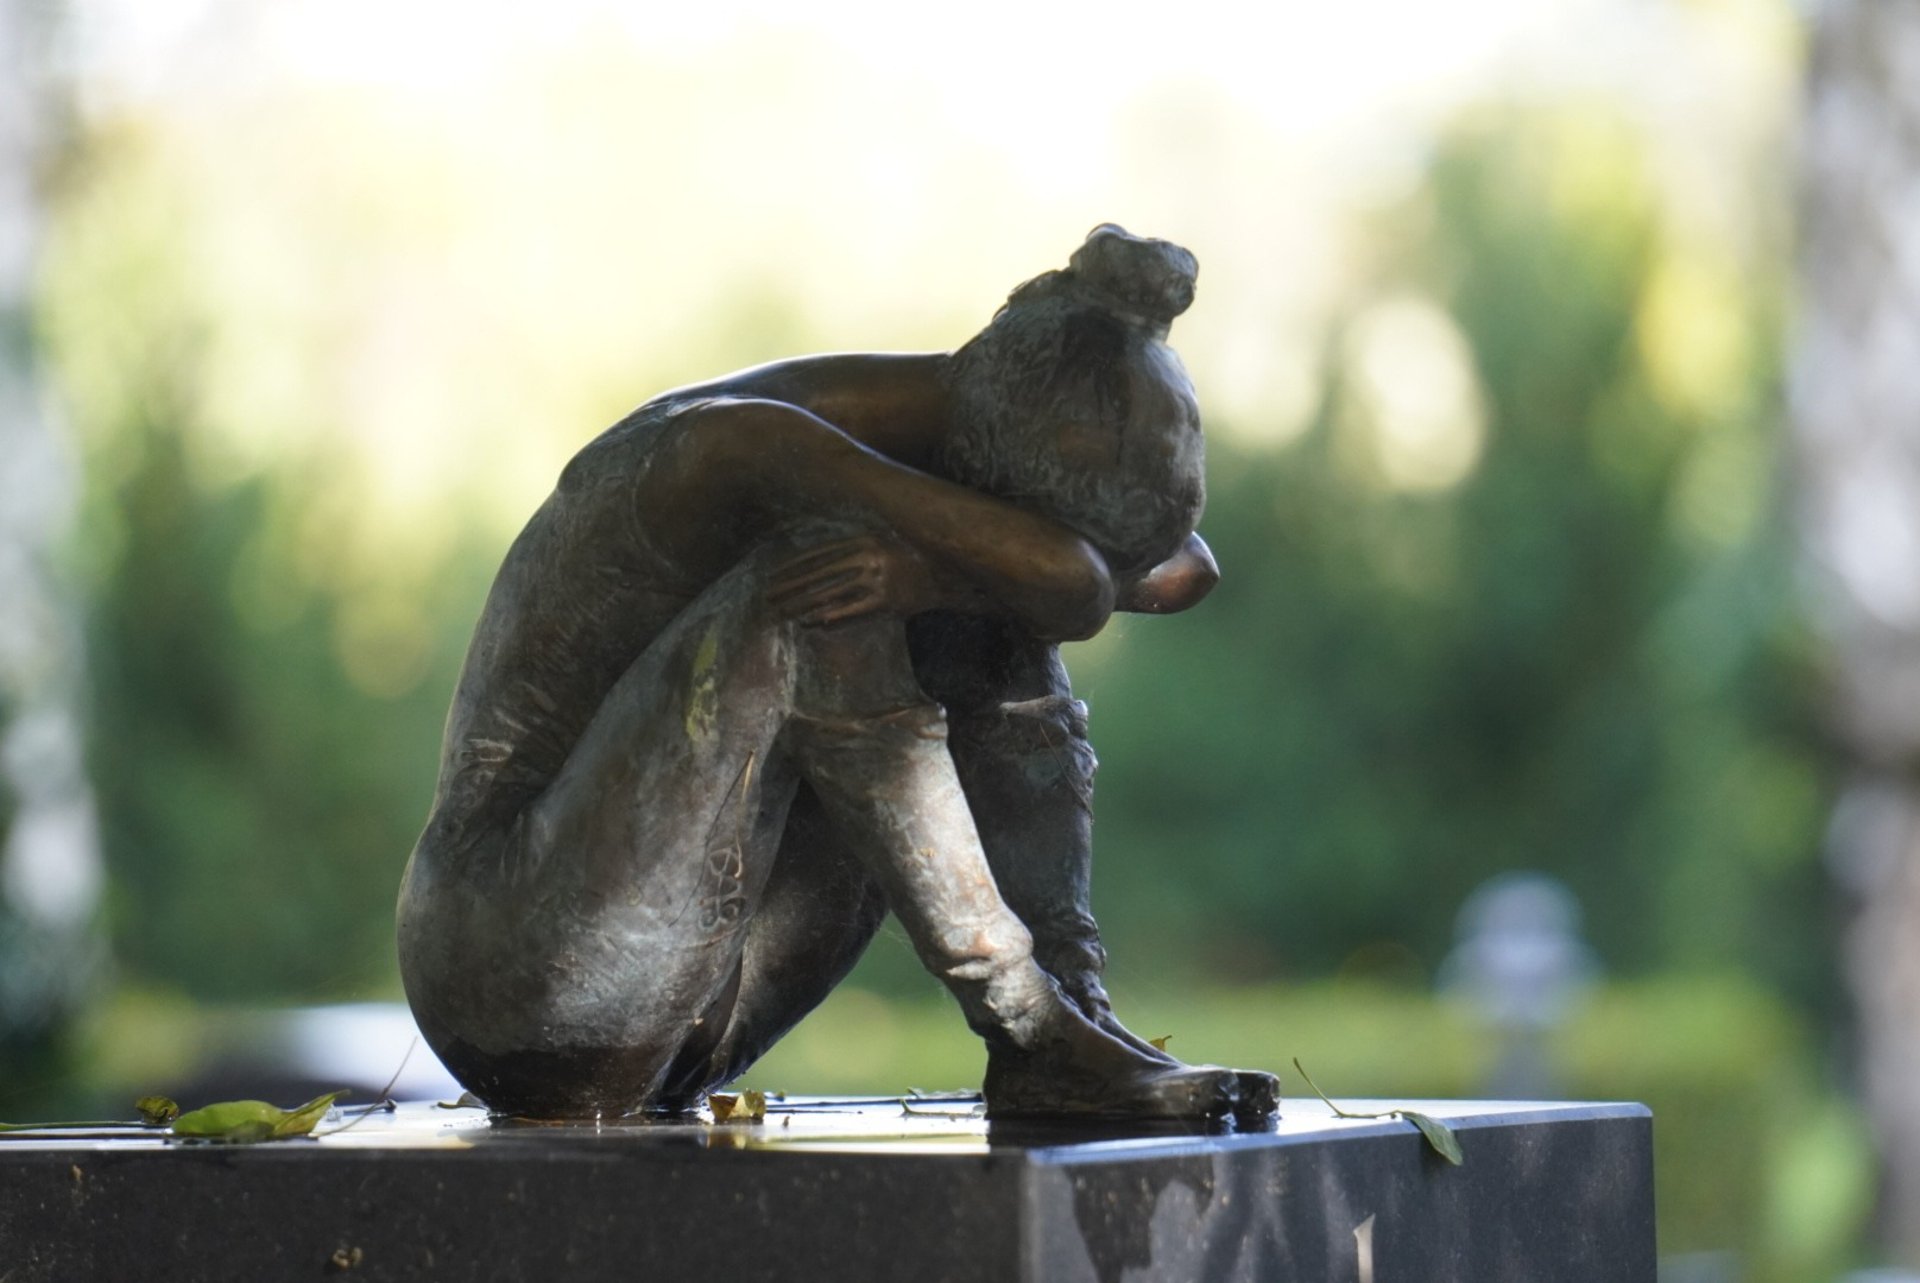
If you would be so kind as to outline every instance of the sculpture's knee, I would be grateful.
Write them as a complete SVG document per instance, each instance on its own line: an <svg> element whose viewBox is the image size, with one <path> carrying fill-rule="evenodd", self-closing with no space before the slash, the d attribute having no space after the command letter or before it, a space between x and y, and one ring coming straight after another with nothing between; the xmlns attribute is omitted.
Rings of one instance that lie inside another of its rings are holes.
<svg viewBox="0 0 1920 1283"><path fill-rule="evenodd" d="M1016 793L1022 806L1047 797L1067 797L1083 811L1090 811L1098 762L1088 738L1086 704L1066 695L1056 694L1001 703L955 719L955 753L971 786L977 777L980 788L992 788Z"/></svg>
<svg viewBox="0 0 1920 1283"><path fill-rule="evenodd" d="M791 633L795 657L795 709L804 715L826 718L872 717L910 708L933 706L915 677L902 621L893 615L875 614L825 626L797 626Z"/></svg>
<svg viewBox="0 0 1920 1283"><path fill-rule="evenodd" d="M783 703L803 714L826 717L867 716L930 702L915 679L902 619L890 614L871 614L827 625L803 625L786 618L769 602L770 589L781 567L800 550L800 545L782 539L760 546L720 579L699 602L699 639L690 652L689 679L696 689L704 682L719 688L741 681L753 688L780 688Z"/></svg>

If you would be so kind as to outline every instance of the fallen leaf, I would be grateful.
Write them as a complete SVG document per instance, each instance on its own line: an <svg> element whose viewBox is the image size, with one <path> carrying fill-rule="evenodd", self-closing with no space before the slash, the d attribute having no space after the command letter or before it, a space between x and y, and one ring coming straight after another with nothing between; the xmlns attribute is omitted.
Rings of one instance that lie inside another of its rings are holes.
<svg viewBox="0 0 1920 1283"><path fill-rule="evenodd" d="M134 1102L134 1107L146 1124L156 1126L166 1125L178 1118L181 1112L177 1103L164 1096L151 1095L141 1097Z"/></svg>
<svg viewBox="0 0 1920 1283"><path fill-rule="evenodd" d="M1419 1111L1397 1111L1402 1118L1416 1126L1435 1152L1452 1164L1458 1166L1464 1164L1464 1155L1456 1135L1447 1125Z"/></svg>
<svg viewBox="0 0 1920 1283"><path fill-rule="evenodd" d="M481 1101L471 1092L467 1091L462 1093L457 1100L451 1102L443 1101L437 1102L437 1108L450 1110L471 1108L482 1109L486 1108L485 1104Z"/></svg>
<svg viewBox="0 0 1920 1283"><path fill-rule="evenodd" d="M1165 1034L1148 1040L1150 1045L1159 1051L1164 1052L1173 1035Z"/></svg>
<svg viewBox="0 0 1920 1283"><path fill-rule="evenodd" d="M318 1097L291 1111L281 1109L266 1102L251 1100L220 1102L181 1115L171 1124L173 1136L190 1139L221 1140L237 1143L249 1143L308 1135L337 1100L347 1092L339 1091Z"/></svg>
<svg viewBox="0 0 1920 1283"><path fill-rule="evenodd" d="M764 1092L748 1089L736 1095L713 1093L709 1095L708 1102L716 1123L746 1123L763 1121L767 1115L767 1097Z"/></svg>
<svg viewBox="0 0 1920 1283"><path fill-rule="evenodd" d="M748 1123L764 1121L767 1115L767 1095L762 1091L747 1089L735 1096L716 1094L708 1097L717 1123Z"/></svg>

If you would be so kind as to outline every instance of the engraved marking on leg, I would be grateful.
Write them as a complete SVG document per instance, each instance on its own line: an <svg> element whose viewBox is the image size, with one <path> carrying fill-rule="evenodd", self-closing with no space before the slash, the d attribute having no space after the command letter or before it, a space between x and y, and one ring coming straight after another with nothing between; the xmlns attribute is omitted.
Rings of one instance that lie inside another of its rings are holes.
<svg viewBox="0 0 1920 1283"><path fill-rule="evenodd" d="M747 802L757 755L751 751L727 792L705 841L700 879L688 902L698 904L700 927L711 934L739 923L746 910L744 854L747 836ZM677 923L685 914L686 904L673 920Z"/></svg>

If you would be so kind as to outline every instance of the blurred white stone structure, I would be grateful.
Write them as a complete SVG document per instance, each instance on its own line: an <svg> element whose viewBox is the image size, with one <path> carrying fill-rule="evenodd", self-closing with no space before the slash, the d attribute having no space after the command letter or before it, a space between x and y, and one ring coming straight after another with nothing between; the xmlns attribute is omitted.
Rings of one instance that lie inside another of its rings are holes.
<svg viewBox="0 0 1920 1283"><path fill-rule="evenodd" d="M1501 1054L1482 1089L1494 1099L1542 1099L1554 1097L1556 1084L1545 1042L1548 1033L1563 1022L1601 973L1597 957L1581 937L1581 910L1577 899L1564 883L1544 873L1516 871L1490 878L1471 894L1458 914L1455 946L1441 965L1440 990L1465 1002L1501 1044Z"/></svg>
<svg viewBox="0 0 1920 1283"><path fill-rule="evenodd" d="M1830 829L1829 857L1852 912L1844 963L1859 1017L1862 1083L1883 1151L1886 1183L1881 1202L1888 1245L1910 1265L1920 1265L1920 0L1824 0L1809 5L1813 40L1802 142L1801 299L1792 392L1799 507L1817 617L1830 646L1833 724L1850 760L1846 789Z"/></svg>
<svg viewBox="0 0 1920 1283"><path fill-rule="evenodd" d="M41 204L37 178L44 168L53 119L49 52L55 6L43 0L0 0L0 1050L17 1041L45 1037L78 1002L95 960L92 927L102 879L93 803L85 773L81 714L82 653L79 617L58 569L60 543L71 526L77 499L77 469L63 442L37 369L31 309Z"/></svg>

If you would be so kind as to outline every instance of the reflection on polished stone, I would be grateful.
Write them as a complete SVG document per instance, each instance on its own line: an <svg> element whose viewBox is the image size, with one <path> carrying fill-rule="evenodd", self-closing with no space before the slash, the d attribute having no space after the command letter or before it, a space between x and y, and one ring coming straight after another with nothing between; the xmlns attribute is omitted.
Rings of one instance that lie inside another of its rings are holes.
<svg viewBox="0 0 1920 1283"><path fill-rule="evenodd" d="M763 1122L718 1125L701 1116L611 1123L529 1123L425 1103L330 1117L317 1139L245 1146L46 1138L0 1143L0 1239L31 1278L197 1278L200 1264L217 1259L226 1278L306 1277L347 1259L379 1278L647 1278L653 1281L818 1279L1079 1283L1155 1280L1356 1280L1364 1259L1380 1283L1654 1283L1651 1121L1641 1106L1441 1101L1340 1102L1355 1112L1413 1108L1448 1122L1466 1153L1464 1166L1445 1164L1407 1122L1336 1118L1320 1101L1289 1103L1282 1118L1251 1132L1183 1124L990 1124L970 1096L853 1099L771 1098Z"/></svg>

